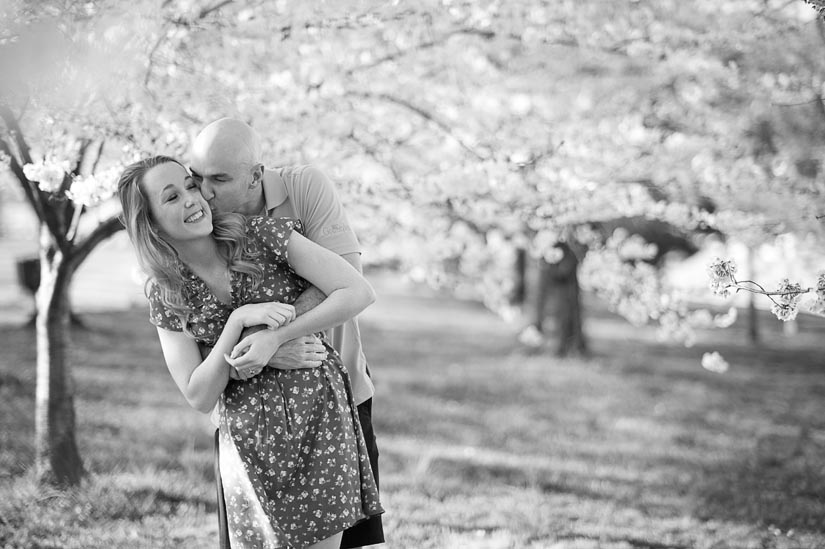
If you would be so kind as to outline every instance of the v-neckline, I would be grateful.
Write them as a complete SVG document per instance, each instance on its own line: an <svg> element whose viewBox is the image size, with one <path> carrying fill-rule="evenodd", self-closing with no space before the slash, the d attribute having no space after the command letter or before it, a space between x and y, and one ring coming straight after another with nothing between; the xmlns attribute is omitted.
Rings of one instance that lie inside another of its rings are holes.
<svg viewBox="0 0 825 549"><path fill-rule="evenodd" d="M184 266L189 273L189 275L198 281L203 288L214 301L216 303L226 309L232 309L234 305L235 299L234 282L235 274L232 270L228 268L229 296L229 303L222 301L205 280L202 278L190 268L184 264Z"/></svg>

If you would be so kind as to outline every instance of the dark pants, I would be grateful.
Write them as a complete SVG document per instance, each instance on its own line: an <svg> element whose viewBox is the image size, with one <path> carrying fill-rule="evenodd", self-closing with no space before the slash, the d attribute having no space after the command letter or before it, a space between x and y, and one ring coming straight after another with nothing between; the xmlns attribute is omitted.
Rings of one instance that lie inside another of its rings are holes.
<svg viewBox="0 0 825 549"><path fill-rule="evenodd" d="M384 536L381 515L376 515L358 523L344 531L341 543L341 548L346 549L376 544L384 542ZM377 486L379 482L378 461L378 450L372 424L372 398L357 406L359 418L364 436L369 458ZM218 430L215 434L215 471L217 491L220 549L230 549L226 509L219 465L219 449Z"/></svg>

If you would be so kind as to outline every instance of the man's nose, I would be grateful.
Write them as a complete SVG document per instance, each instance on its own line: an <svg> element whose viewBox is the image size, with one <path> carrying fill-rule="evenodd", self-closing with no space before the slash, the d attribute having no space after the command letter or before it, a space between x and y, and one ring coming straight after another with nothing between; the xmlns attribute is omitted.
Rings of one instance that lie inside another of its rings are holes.
<svg viewBox="0 0 825 549"><path fill-rule="evenodd" d="M209 183L204 180L199 184L200 191L204 199L208 201L214 199L214 192Z"/></svg>

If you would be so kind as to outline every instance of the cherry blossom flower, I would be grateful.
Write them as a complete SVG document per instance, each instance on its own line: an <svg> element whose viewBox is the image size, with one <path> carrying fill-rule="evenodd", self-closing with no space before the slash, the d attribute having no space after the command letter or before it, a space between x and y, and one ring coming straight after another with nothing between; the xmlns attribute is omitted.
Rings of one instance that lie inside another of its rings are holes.
<svg viewBox="0 0 825 549"><path fill-rule="evenodd" d="M710 279L709 285L714 294L727 298L730 294L730 286L735 284L734 276L737 269L735 264L730 260L723 260L717 257L708 267L708 275Z"/></svg>
<svg viewBox="0 0 825 549"><path fill-rule="evenodd" d="M702 367L709 371L716 373L724 373L729 370L730 364L717 352L716 351L709 353L704 353L701 360Z"/></svg>
<svg viewBox="0 0 825 549"><path fill-rule="evenodd" d="M99 174L95 174L74 178L73 182L67 194L70 199L77 204L89 207L93 206L113 195L116 189L116 185L118 174L116 169L111 169Z"/></svg>
<svg viewBox="0 0 825 549"><path fill-rule="evenodd" d="M799 283L791 283L786 277L780 284L776 291L777 295L777 299L771 309L771 312L779 319L783 321L789 321L795 319L799 311L798 305L801 296L804 292Z"/></svg>
<svg viewBox="0 0 825 549"><path fill-rule="evenodd" d="M44 160L39 162L24 165L23 168L24 175L31 181L37 182L40 189L45 192L53 193L59 190L63 182L65 176L69 169L67 162L59 162Z"/></svg>

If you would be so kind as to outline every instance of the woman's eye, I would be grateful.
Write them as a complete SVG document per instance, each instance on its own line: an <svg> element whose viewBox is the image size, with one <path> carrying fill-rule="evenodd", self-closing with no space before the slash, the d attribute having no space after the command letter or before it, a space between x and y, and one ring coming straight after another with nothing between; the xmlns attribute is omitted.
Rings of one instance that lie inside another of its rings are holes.
<svg viewBox="0 0 825 549"><path fill-rule="evenodd" d="M171 194L173 195L169 195L166 200L168 202L170 202L176 199L179 196L176 194Z"/></svg>

